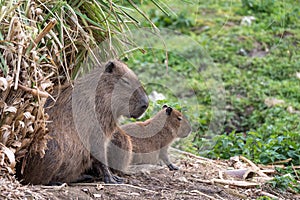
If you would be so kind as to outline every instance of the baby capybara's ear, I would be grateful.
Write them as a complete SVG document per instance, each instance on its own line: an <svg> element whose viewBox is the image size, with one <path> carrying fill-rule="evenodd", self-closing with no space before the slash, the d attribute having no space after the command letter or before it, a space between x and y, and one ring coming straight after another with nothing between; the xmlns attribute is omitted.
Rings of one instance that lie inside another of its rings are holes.
<svg viewBox="0 0 300 200"><path fill-rule="evenodd" d="M163 105L162 108L163 109L167 108L168 106L167 105Z"/></svg>
<svg viewBox="0 0 300 200"><path fill-rule="evenodd" d="M114 68L115 68L115 66L113 62L111 61L110 61L106 64L105 68L105 72L110 73L112 73Z"/></svg>
<svg viewBox="0 0 300 200"><path fill-rule="evenodd" d="M173 109L170 107L169 106L166 110L167 115L170 115Z"/></svg>

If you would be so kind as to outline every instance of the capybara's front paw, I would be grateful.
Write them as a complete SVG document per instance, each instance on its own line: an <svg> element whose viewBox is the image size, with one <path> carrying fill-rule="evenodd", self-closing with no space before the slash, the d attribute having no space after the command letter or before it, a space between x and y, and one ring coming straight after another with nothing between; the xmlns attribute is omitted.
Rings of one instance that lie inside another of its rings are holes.
<svg viewBox="0 0 300 200"><path fill-rule="evenodd" d="M114 175L113 174L113 178L118 184L122 184L124 181L124 179L118 176Z"/></svg>
<svg viewBox="0 0 300 200"><path fill-rule="evenodd" d="M180 168L175 165L171 163L172 164L167 165L170 171L179 170L179 169Z"/></svg>
<svg viewBox="0 0 300 200"><path fill-rule="evenodd" d="M56 182L52 181L47 184L45 185L50 186L60 186L64 184L63 182L57 182L59 181Z"/></svg>
<svg viewBox="0 0 300 200"><path fill-rule="evenodd" d="M105 183L116 184L122 184L123 183L123 179L117 176L113 175L109 176L104 176L104 181Z"/></svg>

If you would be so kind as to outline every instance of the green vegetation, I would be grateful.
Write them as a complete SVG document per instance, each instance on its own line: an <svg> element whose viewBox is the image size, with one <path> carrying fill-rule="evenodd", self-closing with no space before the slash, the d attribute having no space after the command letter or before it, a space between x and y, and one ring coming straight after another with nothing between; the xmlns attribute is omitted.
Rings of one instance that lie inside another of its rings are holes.
<svg viewBox="0 0 300 200"><path fill-rule="evenodd" d="M10 76L20 84L29 88L36 88L47 92L52 90L40 87L45 83L61 84L76 77L82 68L78 68L86 57L89 49L108 39L114 48L119 48L120 44L139 40L151 43L150 47L144 46L131 54L122 52L129 59L128 63L143 81L149 95L154 91L165 95L167 99L152 102L144 118L149 118L166 103L184 112L191 122L194 130L193 134L175 145L192 153L216 159L227 159L235 155L243 155L256 163L269 164L277 161L289 159L285 169L278 169L278 176L270 182L270 186L299 192L299 172L290 166L300 166L300 56L299 52L300 42L300 9L299 2L294 0L230 0L209 1L205 0L192 1L166 0L136 1L114 1L114 2L95 0L91 1L49 1L32 4L27 1L17 4L13 1L0 1L0 42L0 76ZM160 32L160 37L143 37L131 38L129 33L127 38L112 37L130 30L134 33L137 27L155 27L170 30ZM57 25L53 26L51 36L38 39L49 20L55 20ZM8 96L8 102L18 101L17 113L25 111L14 92ZM39 74L48 78L38 78L28 66L37 66L41 70ZM20 79L15 78L16 64L10 60L18 60L21 74ZM10 126L17 130L17 114L12 115ZM16 138L22 141L21 131L10 134L13 142ZM24 42L23 51L18 51L19 38ZM33 100L24 90L20 96ZM22 24L15 27L11 26L13 19ZM17 146L12 142L3 145L14 148ZM35 132L39 130L40 126L34 125ZM43 114L35 114L43 119ZM36 39L37 45L32 44ZM24 133L29 133L25 128Z"/></svg>
<svg viewBox="0 0 300 200"><path fill-rule="evenodd" d="M167 57L164 49L159 50L147 49L147 53L143 55L139 52L134 53L128 61L142 78L146 67L149 72L147 76L159 76L152 83L147 85L147 92L157 91L162 93L168 98L164 102L154 103L150 108L146 118L163 103L173 104L179 101L185 112L193 124L194 132L192 136L176 145L188 151L204 156L227 159L235 155L243 155L257 163L269 164L280 160L291 159L286 165L300 165L300 94L299 90L300 82L299 74L300 70L300 56L299 52L300 42L300 10L299 3L293 0L283 1L269 0L265 1L251 0L217 1L185 1L184 6L176 1L164 1L174 12L165 13L152 10L152 5L141 5L142 9L149 13L156 26L175 30L197 42L208 56L198 55L194 48L183 43L179 52L169 51ZM209 82L211 75L205 75L212 65L216 68L215 75L219 75L221 79L219 86L225 89L224 102L217 102L220 104L225 103L219 113L225 113L224 121L220 120L221 126L217 127L218 132L210 125L218 113L213 111L213 89ZM272 186L284 189L288 186L299 193L299 171L279 170L277 178L270 183ZM189 84L185 89L178 92L168 89L168 82L177 76ZM200 66L193 66L189 63L200 59ZM165 74L168 70L174 72L175 76ZM191 97L198 99L196 104L192 103ZM252 19L245 20L244 16L252 16ZM165 67L168 60L168 68Z"/></svg>

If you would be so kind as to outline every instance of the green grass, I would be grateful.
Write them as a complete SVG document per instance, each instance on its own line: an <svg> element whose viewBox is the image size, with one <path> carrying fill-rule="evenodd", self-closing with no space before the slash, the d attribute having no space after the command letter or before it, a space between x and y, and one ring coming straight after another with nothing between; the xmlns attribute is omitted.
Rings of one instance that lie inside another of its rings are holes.
<svg viewBox="0 0 300 200"><path fill-rule="evenodd" d="M201 49L208 54L199 55L193 46L177 41L180 49L170 51L167 58L164 49L158 50L150 50L144 55L138 52L129 57L129 65L143 78L143 73L146 69L149 73L144 76L159 77L153 80L156 84L146 86L148 94L154 90L166 94L168 104L178 104L185 108L185 113L193 124L193 134L175 145L187 151L213 158L221 158L226 159L235 155L243 155L258 163L268 164L279 160L292 159L286 166L300 165L300 125L299 121L300 113L300 94L299 90L300 80L295 74L300 71L300 56L299 52L300 42L300 7L296 1L281 1L277 0L259 1L254 0L212 1L188 1L183 5L177 1L165 1L174 12L168 16L161 12L153 9L149 4L140 7L149 13L154 22L158 27L171 29L196 41ZM213 112L213 100L217 95L215 85L225 90L222 103L218 97L219 112ZM181 82L176 84L176 77L188 85L181 88L179 92L168 90L168 82L180 86ZM264 103L267 98L272 98L283 100L283 104L269 107ZM241 21L244 16L253 16L257 19L250 26L242 26ZM277 178L271 185L276 186L285 185L286 179ZM165 60L168 60L168 66L174 73L167 77ZM213 76L219 76L221 81L214 85L210 81ZM146 117L150 117L155 111L151 106ZM215 127L210 126L218 118L220 125ZM294 186L295 181L297 172L292 172L292 177ZM189 63L199 60L200 65L193 66ZM297 112L291 113L288 108L292 107ZM288 173L281 171L279 175ZM144 26L150 26L145 21Z"/></svg>

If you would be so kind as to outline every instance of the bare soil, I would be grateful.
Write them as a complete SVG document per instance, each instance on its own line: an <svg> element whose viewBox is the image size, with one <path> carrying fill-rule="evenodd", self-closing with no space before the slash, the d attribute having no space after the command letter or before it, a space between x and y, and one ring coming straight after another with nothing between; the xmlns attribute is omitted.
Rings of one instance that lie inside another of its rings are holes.
<svg viewBox="0 0 300 200"><path fill-rule="evenodd" d="M83 199L146 199L199 199L203 200L210 199L224 199L228 200L245 199L255 199L261 196L265 193L270 194L282 199L300 199L299 195L288 192L281 192L270 188L264 184L258 187L240 187L214 183L213 181L208 181L215 178L220 179L220 173L230 167L230 161L212 160L195 156L191 154L172 150L171 157L175 164L181 168L177 171L169 171L167 167L163 165L149 165L131 166L129 174L124 176L126 183L118 185L104 184L101 180L89 183L80 183L58 186L22 186L16 181L0 178L0 199Z"/></svg>

